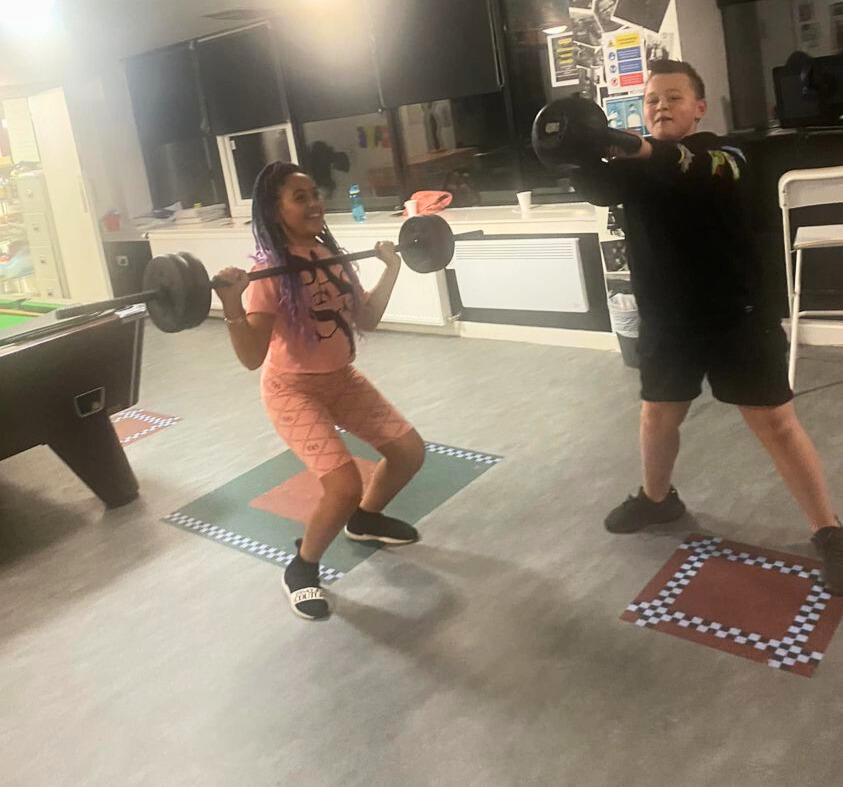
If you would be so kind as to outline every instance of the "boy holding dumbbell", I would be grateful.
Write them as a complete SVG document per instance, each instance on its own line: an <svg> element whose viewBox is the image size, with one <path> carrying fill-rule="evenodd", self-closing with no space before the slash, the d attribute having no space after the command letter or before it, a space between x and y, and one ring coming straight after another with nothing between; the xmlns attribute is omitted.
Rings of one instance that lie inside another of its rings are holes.
<svg viewBox="0 0 843 787"><path fill-rule="evenodd" d="M833 510L819 456L796 416L787 374L786 338L777 316L763 300L761 263L752 245L745 204L746 160L741 150L713 134L696 130L707 109L704 83L693 67L681 61L652 61L645 93L645 121L650 134L635 154L611 148L607 160L584 165L571 176L579 194L596 205L624 204L632 283L642 318L639 345L643 402L640 427L643 487L609 514L604 525L613 533L633 533L649 525L674 521L686 510L670 480L680 445L679 429L706 376L716 399L739 407L743 418L762 443L812 526L814 543L824 562L826 583L831 593L843 596L843 532Z"/></svg>

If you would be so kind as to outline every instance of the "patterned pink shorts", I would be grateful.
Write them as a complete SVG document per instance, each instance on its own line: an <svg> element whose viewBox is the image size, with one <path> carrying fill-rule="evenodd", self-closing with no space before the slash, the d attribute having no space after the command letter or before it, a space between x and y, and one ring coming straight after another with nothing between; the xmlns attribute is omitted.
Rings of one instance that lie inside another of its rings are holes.
<svg viewBox="0 0 843 787"><path fill-rule="evenodd" d="M377 449L410 432L413 427L357 369L350 365L334 372L309 374L268 372L263 375L261 383L262 400L279 435L307 468L320 478L353 460L336 427L341 427Z"/></svg>

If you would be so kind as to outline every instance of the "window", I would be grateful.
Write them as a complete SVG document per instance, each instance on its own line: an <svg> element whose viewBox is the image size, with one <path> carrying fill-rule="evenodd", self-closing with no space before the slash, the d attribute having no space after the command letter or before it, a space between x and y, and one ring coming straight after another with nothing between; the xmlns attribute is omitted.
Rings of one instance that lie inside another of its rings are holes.
<svg viewBox="0 0 843 787"><path fill-rule="evenodd" d="M302 153L306 168L322 191L328 210L349 211L348 189L353 184L359 185L364 204L368 210L393 210L400 202L400 187L394 165L392 144L386 115L377 112L349 117L304 123L302 129L306 149Z"/></svg>
<svg viewBox="0 0 843 787"><path fill-rule="evenodd" d="M274 161L298 162L291 128L287 123L276 126L218 137L218 142L232 216L246 216L250 214L252 193L257 176L267 164Z"/></svg>
<svg viewBox="0 0 843 787"><path fill-rule="evenodd" d="M403 151L406 161L408 193L423 190L443 190L453 192L455 207L489 204L506 204L514 202L514 193L520 185L516 150L511 137L503 93L492 93L404 106L398 109Z"/></svg>
<svg viewBox="0 0 843 787"><path fill-rule="evenodd" d="M518 148L523 174L524 189L532 189L534 204L570 201L578 199L572 192L568 179L550 172L541 165L532 150L531 137L533 121L542 107L554 99L563 97L579 90L593 98L597 97L593 86L595 69L588 64L578 70L581 84L563 87L552 87L549 68L547 34L543 31L566 27L574 28L566 3L553 4L537 0L502 0L502 8L505 18L505 42L514 119ZM591 9L591 2L571 2L571 7ZM579 47L578 51L591 51L591 47ZM602 22L605 30L610 24ZM592 19L588 14L581 19Z"/></svg>

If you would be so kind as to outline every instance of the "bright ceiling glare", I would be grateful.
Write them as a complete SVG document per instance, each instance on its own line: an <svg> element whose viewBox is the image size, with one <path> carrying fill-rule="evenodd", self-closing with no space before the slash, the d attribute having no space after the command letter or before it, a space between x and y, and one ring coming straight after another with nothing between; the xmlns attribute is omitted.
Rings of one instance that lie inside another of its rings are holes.
<svg viewBox="0 0 843 787"><path fill-rule="evenodd" d="M39 34L47 32L51 29L55 19L55 0L0 0L0 25L11 33L27 35Z"/></svg>

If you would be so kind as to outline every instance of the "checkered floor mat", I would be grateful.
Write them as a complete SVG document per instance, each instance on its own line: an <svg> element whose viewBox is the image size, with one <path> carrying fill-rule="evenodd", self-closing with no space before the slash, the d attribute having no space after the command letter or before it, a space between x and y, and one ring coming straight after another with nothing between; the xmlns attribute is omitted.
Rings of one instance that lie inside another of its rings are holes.
<svg viewBox="0 0 843 787"><path fill-rule="evenodd" d="M427 442L425 442L425 448L428 453L453 457L485 465L494 465L499 463L504 459L499 456L469 451L454 447Z"/></svg>
<svg viewBox="0 0 843 787"><path fill-rule="evenodd" d="M622 615L622 619L643 627L651 628L769 665L773 668L810 677L823 658L823 654L843 616L843 598L832 597L824 588L818 561L716 538L691 535Z"/></svg>
<svg viewBox="0 0 843 787"><path fill-rule="evenodd" d="M112 417L112 422L123 446L129 445L175 424L181 420L179 417L169 416L134 408L119 413Z"/></svg>
<svg viewBox="0 0 843 787"><path fill-rule="evenodd" d="M281 567L286 566L295 554L295 540L302 536L305 525L321 497L322 487L292 452L286 451L197 500L183 506L164 521ZM427 458L420 472L386 509L386 513L415 525L449 499L492 469L503 458L491 454L427 442ZM376 544L352 541L340 535L331 545L321 561L322 580L327 583L336 581L379 549ZM344 432L343 437L365 481L370 478L380 455L369 446Z"/></svg>
<svg viewBox="0 0 843 787"><path fill-rule="evenodd" d="M165 521L235 548L259 558L285 567L294 559L295 554L260 542L206 522L176 512L164 518ZM344 573L327 567L320 567L320 579L326 583L330 583L342 577Z"/></svg>

